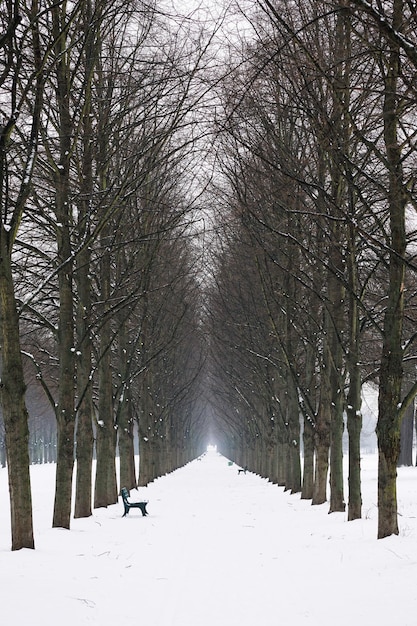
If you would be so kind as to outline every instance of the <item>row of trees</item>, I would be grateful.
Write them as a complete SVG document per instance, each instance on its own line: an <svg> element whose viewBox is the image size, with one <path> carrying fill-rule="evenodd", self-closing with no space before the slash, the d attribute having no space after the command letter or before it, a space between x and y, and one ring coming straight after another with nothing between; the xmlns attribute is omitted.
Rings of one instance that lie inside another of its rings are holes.
<svg viewBox="0 0 417 626"><path fill-rule="evenodd" d="M232 79L222 86L223 115L216 118L221 139L218 156L223 174L222 234L215 255L215 285L211 291L211 395L220 410L217 428L226 453L317 505L325 501L330 468L330 511L344 511L342 440L345 414L349 439L349 477L348 516L351 521L361 516L360 464L361 390L366 381L378 387L378 538L397 533L396 469L400 451L400 425L416 394L415 292L415 186L416 18L415 3L401 0L381 2L258 0L246 14L252 28L237 69L230 68ZM303 441L303 472L300 457L301 437Z"/></svg>
<svg viewBox="0 0 417 626"><path fill-rule="evenodd" d="M97 508L116 502L118 493L115 463L116 447L120 455L120 483L130 489L139 483L134 462L134 434L138 428L141 447L139 481L141 485L195 456L201 443L198 387L203 345L197 275L201 260L190 225L196 218L196 206L190 199L198 143L196 116L205 87L200 77L200 66L206 61L204 35L191 21L167 19L152 2L130 1L79 0L72 2L45 0L5 0L0 9L0 103L2 123L0 138L0 289L1 397L9 478L12 525L12 549L34 547L28 451L28 414L25 402L26 381L43 390L57 421L57 464L53 526L69 528L72 509L72 476L76 457L75 517L90 516L92 501ZM98 461L92 498L92 459L94 452Z"/></svg>
<svg viewBox="0 0 417 626"><path fill-rule="evenodd" d="M208 50L217 33L207 36L190 20L166 18L157 6L138 0L99 1L6 0L1 6L0 69L0 289L1 397L9 478L12 521L12 548L34 547L30 489L26 384L43 392L55 417L57 432L57 468L53 526L70 527L73 467L76 459L75 517L91 515L91 506L106 506L117 501L116 448L120 455L120 483L129 488L145 484L200 453L209 427L204 414L216 416L210 427L224 453L317 504L325 502L330 467L330 511L344 511L342 443L345 414L349 439L349 520L361 516L360 465L361 390L365 382L378 386L379 538L398 532L395 487L401 424L416 395L414 314L415 194L414 116L416 55L414 2L255 0L246 13L248 40L239 48L234 41L230 65L218 76ZM217 208L210 278L202 267L206 248L198 238L199 183L199 170L206 174L215 163L208 209ZM202 160L209 111L215 112L216 150ZM136 432L140 448L139 476L134 461ZM92 454L98 459L92 495Z"/></svg>

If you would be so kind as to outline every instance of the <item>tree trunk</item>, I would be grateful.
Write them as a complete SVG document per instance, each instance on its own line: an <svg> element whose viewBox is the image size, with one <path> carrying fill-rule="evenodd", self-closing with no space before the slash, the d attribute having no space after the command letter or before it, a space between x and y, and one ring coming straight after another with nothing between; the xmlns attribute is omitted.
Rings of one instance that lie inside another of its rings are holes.
<svg viewBox="0 0 417 626"><path fill-rule="evenodd" d="M301 472L300 449L300 413L298 395L298 390L294 373L294 364L296 360L297 336L294 327L293 321L295 317L296 287L294 275L294 268L299 264L299 252L297 248L291 241L288 244L288 265L285 282L285 290L286 296L285 300L286 314L284 318L285 328L286 356L288 365L287 370L287 415L289 446L289 482L286 487L291 489L291 493L297 493L301 492ZM287 219L289 233L294 217L288 214Z"/></svg>
<svg viewBox="0 0 417 626"><path fill-rule="evenodd" d="M344 400L343 353L341 344L344 324L344 289L342 283L333 273L329 278L328 299L328 305L331 309L331 313L325 313L329 320L327 327L327 333L331 348L329 361L330 369L331 402L330 441L330 502L329 513L345 511L343 476L343 440L344 422L343 418ZM335 252L334 270L340 271L341 256L339 243L333 243L338 248ZM336 241L341 241L337 237Z"/></svg>
<svg viewBox="0 0 417 626"><path fill-rule="evenodd" d="M90 248L87 244L78 254L76 264L76 280L78 297L76 314L77 354L77 419L76 442L76 488L74 518L89 517L92 513L92 468L94 448L93 417L92 368L91 313L91 296L90 273L91 257ZM89 215L93 190L93 141L91 87L92 76L95 59L94 50L95 31L91 24L92 9L90 0L85 1L84 25L85 49L84 59L85 85L85 96L82 119L83 132L82 137L83 148L80 187L80 197L78 217L78 233L80 241L90 241Z"/></svg>
<svg viewBox="0 0 417 626"><path fill-rule="evenodd" d="M285 486L286 482L286 465L287 455L286 451L287 449L287 445L283 438L283 435L281 435L277 443L277 482L278 486Z"/></svg>
<svg viewBox="0 0 417 626"><path fill-rule="evenodd" d="M314 487L314 425L312 422L312 416L306 414L304 417L303 442L303 455L304 459L303 464L303 480L301 496L302 499L312 499ZM305 378L306 380L306 393L308 394L310 406L312 407L312 412L316 412L316 378L315 374L316 358L316 350L313 345L308 344L306 350Z"/></svg>
<svg viewBox="0 0 417 626"><path fill-rule="evenodd" d="M400 453L398 461L398 466L413 466L413 443L415 427L415 405L413 401L406 411L401 422L400 435Z"/></svg>
<svg viewBox="0 0 417 626"><path fill-rule="evenodd" d="M330 502L329 513L336 512L343 512L345 509L344 492L343 475L343 433L344 429L343 412L343 393L340 387L340 370L337 383L333 388L332 417L330 427L330 438L331 442L330 449Z"/></svg>
<svg viewBox="0 0 417 626"><path fill-rule="evenodd" d="M151 446L149 438L144 435L139 435L139 467L138 486L146 486L151 479L151 468L150 470L151 462ZM143 424L143 418L142 423L140 427L139 431L142 432Z"/></svg>
<svg viewBox="0 0 417 626"><path fill-rule="evenodd" d="M74 455L75 419L74 394L74 352L72 275L68 267L59 272L59 287L60 301L58 339L59 361L59 394L57 412L58 445L57 450L56 487L53 520L53 527L70 528ZM66 235L63 239L67 245L60 247L60 259L66 259L70 258L67 251L69 242L69 229L64 227Z"/></svg>
<svg viewBox="0 0 417 626"><path fill-rule="evenodd" d="M343 341L345 334L345 263L344 252L346 244L345 213L347 207L346 188L346 177L344 172L345 160L341 155L348 155L350 151L350 116L349 112L350 76L350 13L341 9L337 14L336 29L334 41L335 73L333 87L333 112L331 123L333 132L332 143L329 147L333 206L330 210L331 214L330 227L328 288L327 297L327 324L326 331L330 334L332 407L330 461L330 512L345 511L343 475L344 388Z"/></svg>
<svg viewBox="0 0 417 626"><path fill-rule="evenodd" d="M76 437L77 435L76 454L76 490L74 514L75 518L89 517L92 513L92 469L94 446L94 438L92 424L92 408L91 393L87 390L88 398L83 397L83 401L78 410L77 424Z"/></svg>
<svg viewBox="0 0 417 626"><path fill-rule="evenodd" d="M300 449L300 424L299 407L297 390L293 381L290 380L288 390L289 397L288 400L288 407L289 415L288 419L289 423L289 451L290 473L290 480L287 486L291 491L291 493L297 493L301 492L301 472Z"/></svg>
<svg viewBox="0 0 417 626"><path fill-rule="evenodd" d="M112 335L110 311L112 268L111 263L112 237L110 217L106 214L100 237L101 257L99 261L99 269L101 313L101 324L99 332L98 378L98 419L96 433L96 473L94 499L94 507L106 507L110 504L116 503L118 499L115 461L116 445L116 435L114 413L112 363L111 355L112 345ZM97 71L98 75L96 85L98 99L97 160L97 173L99 188L103 195L108 191L108 134L110 130L108 126L110 101L106 88L106 80L102 65L102 59L100 50ZM106 211L105 204L101 210Z"/></svg>
<svg viewBox="0 0 417 626"><path fill-rule="evenodd" d="M361 496L361 461L360 438L362 427L361 400L361 378L359 364L359 341L358 330L357 307L353 291L351 291L350 304L350 345L347 360L347 364L349 375L349 387L347 397L347 405L346 409L347 417L347 427L349 438L349 470L348 479L349 489L348 512L348 520L350 521L361 518L362 497Z"/></svg>
<svg viewBox="0 0 417 626"><path fill-rule="evenodd" d="M400 449L400 424L399 415L403 370L402 334L404 306L404 286L405 270L404 257L406 246L405 215L406 197L403 187L403 179L401 151L397 135L397 127L399 120L399 113L397 99L397 88L400 58L398 46L390 41L385 81L384 104L384 137L389 178L388 205L389 210L391 242L389 261L389 281L383 331L383 342L379 382L377 432L379 453L378 476L378 538L383 538L399 532L397 515L396 472ZM403 0L393 0L393 28L400 31L403 17Z"/></svg>
<svg viewBox="0 0 417 626"><path fill-rule="evenodd" d="M130 377L131 379L131 361L132 357L128 337L128 329L126 319L126 313L123 308L117 316L118 322L118 370L120 377L120 387L118 391L117 406L117 429L120 469L120 488L125 487L129 489L135 488L137 485L135 466L134 445L134 421ZM117 268L117 283L121 283L123 274L126 270L127 262L122 248L118 253Z"/></svg>
<svg viewBox="0 0 417 626"><path fill-rule="evenodd" d="M65 7L56 5L52 10L53 26L53 33L55 41L56 93L59 127L59 162L55 166L54 178L58 276L59 304L58 339L57 343L59 362L58 399L56 411L57 417L58 439L56 478L56 487L53 518L53 527L70 528L74 452L75 410L74 402L75 396L74 383L75 371L74 348L73 274L73 263L71 239L72 223L71 203L69 201L69 189L71 140L73 129L69 103L70 99L69 91L70 87L68 60L66 56L66 34L62 27L66 20Z"/></svg>
<svg viewBox="0 0 417 626"><path fill-rule="evenodd" d="M315 472L315 477L312 504L317 505L323 504L327 499L327 488L329 461L330 439L330 426L332 415L332 410L331 406L332 398L330 376L330 359L329 348L325 345L322 365L320 375L320 398L315 430L314 434L316 455ZM324 338L326 343L327 337Z"/></svg>
<svg viewBox="0 0 417 626"><path fill-rule="evenodd" d="M349 208L350 218L348 230L348 252L347 259L348 281L348 291L347 295L348 307L349 336L346 363L349 382L346 411L347 417L347 426L349 441L349 464L348 483L349 487L348 504L348 520L350 521L361 518L362 508L361 483L361 445L360 440L362 428L362 419L361 406L362 402L361 393L362 384L360 366L360 331L358 301L359 294L356 235L355 220L355 199L353 186L349 184ZM348 180L350 184L351 177L349 172Z"/></svg>
<svg viewBox="0 0 417 626"><path fill-rule="evenodd" d="M56 471L56 478L54 507L53 524L54 528L59 527L69 529L70 527L71 504L72 498L72 484L74 460L74 424L72 420L68 421L64 418L58 420L58 438L57 445L58 449Z"/></svg>
<svg viewBox="0 0 417 626"><path fill-rule="evenodd" d="M111 366L111 330L108 312L110 297L110 278L111 274L108 229L106 225L101 237L101 244L103 252L101 263L100 277L101 287L100 298L103 304L103 318L100 335L100 346L98 370L99 374L98 423L97 427L96 444L97 459L94 502L95 507L106 507L110 504L117 502L117 481L115 463L116 432L113 414L112 371Z"/></svg>
<svg viewBox="0 0 417 626"><path fill-rule="evenodd" d="M76 445L76 488L74 518L89 517L92 513L92 468L94 448L94 436L92 423L93 415L93 406L91 372L92 368L90 328L91 308L90 281L89 277L90 257L89 251L85 249L77 259L77 274L78 296L77 318L76 323L78 350L77 363L77 397L78 401L77 414Z"/></svg>
<svg viewBox="0 0 417 626"><path fill-rule="evenodd" d="M120 465L120 486L130 489L135 488L137 484L135 467L134 448L134 422L131 408L132 404L128 390L126 390L126 397L121 400L119 409L118 432L118 438Z"/></svg>
<svg viewBox="0 0 417 626"><path fill-rule="evenodd" d="M154 436L152 414L152 406L149 389L152 389L152 376L149 366L143 374L141 385L141 390L142 388L139 421L139 471L138 484L145 487L149 482L153 480L153 456L154 452L153 441ZM145 341L146 335L146 319L143 328L142 352L145 359L147 342ZM181 452L180 445L177 445L177 452L179 456Z"/></svg>
<svg viewBox="0 0 417 626"><path fill-rule="evenodd" d="M155 451L154 448L154 443L151 438L145 437L141 439L139 446L139 457L140 461L139 476L139 480L138 482L139 486L145 486L154 479L154 472L153 468ZM180 456L181 450L178 446L177 451Z"/></svg>
<svg viewBox="0 0 417 626"><path fill-rule="evenodd" d="M6 32L2 33L2 68L0 82L2 97L2 117L0 129L0 348L0 400L3 414L4 436L0 438L0 462L3 467L7 456L11 519L12 550L34 547L28 442L29 444L28 417L25 396L26 389L21 356L20 332L11 261L13 248L32 188L31 183L37 155L39 129L42 111L44 87L44 70L38 19L39 4L34 0L29 6L22 8L19 3L2 3L2 23L8 23ZM19 135L27 140L25 147L19 146L19 158L22 165L17 173L15 165L8 167L9 142L20 115L24 120ZM21 8L30 22L29 27L21 28ZM24 103L30 103L32 111L25 109ZM17 192L16 197L12 198L13 191Z"/></svg>
<svg viewBox="0 0 417 626"><path fill-rule="evenodd" d="M12 542L12 550L18 550L22 548L34 548L34 544L28 444L29 440L28 417L25 402L25 386L20 348L20 341L18 317L15 300L10 257L7 242L8 233L0 226L0 330L1 352L1 376L0 395L3 412L10 498Z"/></svg>
<svg viewBox="0 0 417 626"><path fill-rule="evenodd" d="M314 481L314 435L311 423L307 418L304 419L303 442L303 458L304 456L303 465L303 478L301 496L302 499L312 499L313 495Z"/></svg>

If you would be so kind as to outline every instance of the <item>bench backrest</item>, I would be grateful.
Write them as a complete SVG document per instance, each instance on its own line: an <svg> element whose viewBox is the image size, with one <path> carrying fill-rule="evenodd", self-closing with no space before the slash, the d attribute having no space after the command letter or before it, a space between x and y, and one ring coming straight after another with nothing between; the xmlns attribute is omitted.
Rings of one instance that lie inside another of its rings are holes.
<svg viewBox="0 0 417 626"><path fill-rule="evenodd" d="M121 491L121 495L124 500L128 498L130 494L129 495L129 490L128 492L127 488L122 488Z"/></svg>

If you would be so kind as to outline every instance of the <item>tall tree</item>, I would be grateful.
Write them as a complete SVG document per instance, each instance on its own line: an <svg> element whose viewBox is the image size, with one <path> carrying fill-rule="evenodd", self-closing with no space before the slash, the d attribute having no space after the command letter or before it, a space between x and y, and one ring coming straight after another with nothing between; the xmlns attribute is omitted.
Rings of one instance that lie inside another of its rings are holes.
<svg viewBox="0 0 417 626"><path fill-rule="evenodd" d="M3 4L0 10L2 33L0 40L1 70L0 74L2 122L0 131L0 309L1 376L0 397L3 411L11 511L12 549L34 548L28 448L28 418L25 400L25 385L20 343L19 322L12 269L12 252L30 193L32 176L37 154L44 84L44 63L41 46L38 2L34 0L28 3L15 0ZM13 167L13 161L19 157L12 149L12 136L22 124L30 127L28 144L23 148L23 167Z"/></svg>
<svg viewBox="0 0 417 626"><path fill-rule="evenodd" d="M384 79L384 102L383 107L384 139L389 180L388 195L388 204L390 227L389 283L387 293L387 303L384 321L378 404L378 417L377 430L379 455L378 474L378 538L382 538L399 532L398 526L396 488L397 464L400 448L400 422L401 392L403 372L403 358L402 337L404 306L405 255L406 245L405 210L407 199L404 189L401 142L398 129L400 118L398 87L400 68L400 47L394 42L389 40ZM404 0L393 0L392 28L400 33L403 20Z"/></svg>
<svg viewBox="0 0 417 626"><path fill-rule="evenodd" d="M77 293L76 310L76 392L77 396L76 415L76 482L74 518L87 517L92 514L92 485L93 437L93 403L91 322L92 312L92 289L90 277L91 265L91 246L85 245L78 254L76 260L75 280ZM93 6L91 0L86 0L83 18L83 34L86 42L82 53L85 78L85 87L84 102L80 122L82 126L81 149L81 163L78 169L80 173L77 228L80 240L86 242L91 239L91 231L90 214L94 191L93 115L92 86L97 57L96 30L93 26ZM95 24L100 25L97 18Z"/></svg>

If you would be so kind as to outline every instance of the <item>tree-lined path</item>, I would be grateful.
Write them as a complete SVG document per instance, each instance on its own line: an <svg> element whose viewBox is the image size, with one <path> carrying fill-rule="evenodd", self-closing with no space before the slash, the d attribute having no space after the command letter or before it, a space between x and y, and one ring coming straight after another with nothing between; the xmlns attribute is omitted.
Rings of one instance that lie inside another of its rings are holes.
<svg viewBox="0 0 417 626"><path fill-rule="evenodd" d="M328 503L329 513L347 513L350 522L363 517L361 483L364 397L377 396L378 492L378 539L399 534L396 466L413 463L414 402L417 392L416 273L417 157L415 139L417 2L402 0L370 3L363 0L227 0L223 3L149 2L145 0L8 0L0 5L0 403L0 464L8 470L12 549L35 548L29 463L56 462L52 527L70 529L72 521L117 503L120 486L141 487L194 459L213 441L225 456L317 506ZM92 482L93 458L98 469Z"/></svg>

